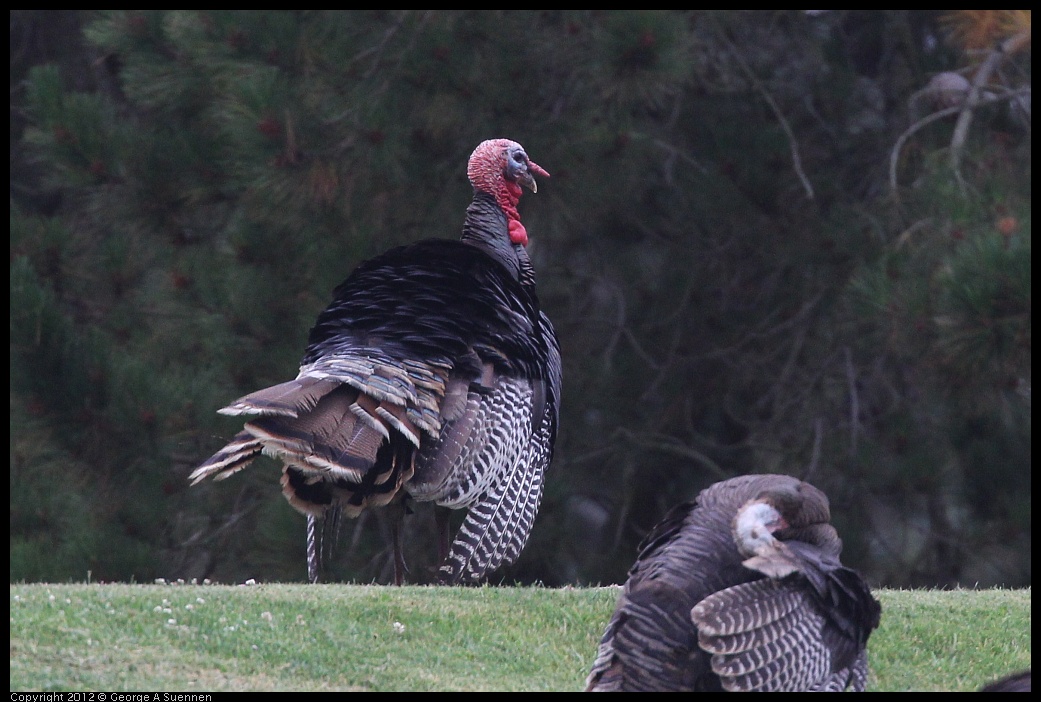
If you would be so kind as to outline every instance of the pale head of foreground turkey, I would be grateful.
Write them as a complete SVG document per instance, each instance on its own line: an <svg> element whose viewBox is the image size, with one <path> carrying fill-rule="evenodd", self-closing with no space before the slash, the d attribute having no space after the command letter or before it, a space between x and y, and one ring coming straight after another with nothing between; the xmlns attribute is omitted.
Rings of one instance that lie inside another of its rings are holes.
<svg viewBox="0 0 1041 702"><path fill-rule="evenodd" d="M734 522L734 531L735 541L741 553L749 557L760 554L763 550L774 545L777 540L774 533L788 526L782 515L771 505L765 501L757 499L751 501L739 510Z"/></svg>
<svg viewBox="0 0 1041 702"><path fill-rule="evenodd" d="M787 539L804 539L837 558L841 550L841 540L830 523L830 511L827 495L811 485L799 482L794 484L787 483L773 487L745 503L736 513L733 523L734 542L742 556L747 559L743 563L747 568L758 571L773 578L781 578L799 570L799 560L790 550Z"/></svg>
<svg viewBox="0 0 1041 702"><path fill-rule="evenodd" d="M467 170L468 178L475 189L492 195L507 216L510 239L513 244L527 246L528 236L516 209L522 192L521 185L528 188L534 193L538 191L534 175L549 177L549 173L529 158L523 147L519 143L506 139L492 139L480 143L470 157Z"/></svg>

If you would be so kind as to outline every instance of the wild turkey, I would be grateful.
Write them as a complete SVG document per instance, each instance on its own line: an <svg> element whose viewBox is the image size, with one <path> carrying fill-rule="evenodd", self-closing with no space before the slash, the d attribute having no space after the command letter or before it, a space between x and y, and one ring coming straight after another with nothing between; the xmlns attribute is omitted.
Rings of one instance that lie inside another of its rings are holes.
<svg viewBox="0 0 1041 702"><path fill-rule="evenodd" d="M525 545L541 499L544 472L551 459L557 430L561 388L561 366L557 336L536 295L534 272L526 250L528 236L516 210L523 186L536 191L535 175L548 176L516 142L500 139L482 142L470 157L467 173L475 191L464 220L461 240L427 240L396 248L359 265L335 291L333 300L315 321L296 379L244 396L219 411L224 414L254 416L231 442L190 474L193 485L210 476L221 480L244 468L262 452L283 461L282 491L292 506L308 516L308 571L313 583L318 573L317 520L340 511L353 518L367 508L412 499L468 511L449 549L444 518L438 578L443 583L476 583L503 565L513 563ZM405 580L399 529L395 530L395 583Z"/></svg>
<svg viewBox="0 0 1041 702"><path fill-rule="evenodd" d="M879 622L881 608L860 576L840 563L841 540L831 525L828 500L818 488L784 475L751 475L720 482L702 491L694 502L676 506L646 537L604 635L587 681L587 691L761 691L864 690L867 675L866 641Z"/></svg>

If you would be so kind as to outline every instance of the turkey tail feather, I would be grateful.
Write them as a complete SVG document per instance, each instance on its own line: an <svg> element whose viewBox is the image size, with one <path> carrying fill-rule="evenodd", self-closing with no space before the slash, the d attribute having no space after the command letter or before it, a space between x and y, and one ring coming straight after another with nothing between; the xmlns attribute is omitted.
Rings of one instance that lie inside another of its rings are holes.
<svg viewBox="0 0 1041 702"><path fill-rule="evenodd" d="M477 582L503 565L515 562L528 539L542 495L543 476L548 457L549 422L545 421L541 433L532 437L530 449L523 452L503 480L492 486L479 502L470 508L444 563L440 568L440 579L445 583Z"/></svg>
<svg viewBox="0 0 1041 702"><path fill-rule="evenodd" d="M248 431L240 431L226 446L194 470L189 476L192 486L209 477L213 476L215 480L223 480L246 467L260 454L263 448L262 443Z"/></svg>
<svg viewBox="0 0 1041 702"><path fill-rule="evenodd" d="M302 376L293 380L263 389L245 396L217 411L222 414L231 415L253 414L297 417L313 409L323 397L339 387L341 383L333 379Z"/></svg>

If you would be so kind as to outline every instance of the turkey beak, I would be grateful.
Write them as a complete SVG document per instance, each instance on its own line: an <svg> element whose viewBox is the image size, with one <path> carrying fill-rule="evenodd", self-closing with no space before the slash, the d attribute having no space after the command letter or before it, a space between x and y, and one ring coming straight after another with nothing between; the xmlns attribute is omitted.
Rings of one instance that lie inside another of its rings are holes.
<svg viewBox="0 0 1041 702"><path fill-rule="evenodd" d="M517 174L516 181L518 184L523 186L535 193L537 193L537 185L530 171L526 170Z"/></svg>
<svg viewBox="0 0 1041 702"><path fill-rule="evenodd" d="M529 160L528 167L524 172L520 174L519 183L530 189L533 193L537 193L537 185L533 173L543 177L550 177L550 174L534 162Z"/></svg>
<svg viewBox="0 0 1041 702"><path fill-rule="evenodd" d="M772 535L780 531L788 528L790 526L782 516L778 516L777 520L769 521L766 525Z"/></svg>

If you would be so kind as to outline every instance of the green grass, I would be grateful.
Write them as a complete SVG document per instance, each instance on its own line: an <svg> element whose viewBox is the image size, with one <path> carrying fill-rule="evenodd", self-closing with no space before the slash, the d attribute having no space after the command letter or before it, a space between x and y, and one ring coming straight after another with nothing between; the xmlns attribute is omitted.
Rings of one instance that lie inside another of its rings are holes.
<svg viewBox="0 0 1041 702"><path fill-rule="evenodd" d="M11 585L11 691L211 691L234 690L475 691L580 691L617 596L618 588L454 588L268 584L245 587L206 585L18 585ZM985 681L1030 665L1030 589L1025 590L879 591L883 607L882 624L869 643L873 690L973 690Z"/></svg>

